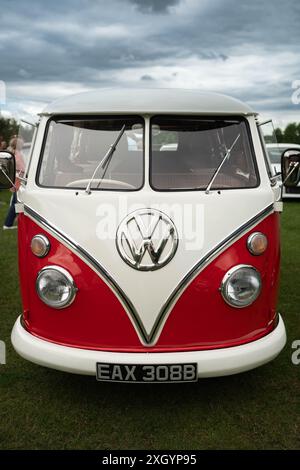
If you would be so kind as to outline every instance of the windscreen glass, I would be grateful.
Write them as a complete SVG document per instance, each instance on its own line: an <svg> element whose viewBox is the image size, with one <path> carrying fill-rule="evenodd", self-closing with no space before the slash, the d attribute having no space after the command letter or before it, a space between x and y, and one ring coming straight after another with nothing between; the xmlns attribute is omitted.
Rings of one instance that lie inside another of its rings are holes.
<svg viewBox="0 0 300 470"><path fill-rule="evenodd" d="M192 117L182 117L158 116L151 119L151 136L150 177L152 188L159 190L185 190L206 189L212 177L226 155L225 162L213 182L212 189L250 188L258 185L258 180L254 158L249 139L249 135L245 121L241 119L215 119Z"/></svg>
<svg viewBox="0 0 300 470"><path fill-rule="evenodd" d="M99 167L91 185L92 190L102 189L117 190L137 190L143 185L144 147L144 121L141 117L135 116L125 117L110 117L73 119L64 119L52 120L49 125L40 163L38 178L39 185L49 187L85 189L97 166L104 158L111 146L116 140L124 124L125 130L111 158L104 160L106 164Z"/></svg>

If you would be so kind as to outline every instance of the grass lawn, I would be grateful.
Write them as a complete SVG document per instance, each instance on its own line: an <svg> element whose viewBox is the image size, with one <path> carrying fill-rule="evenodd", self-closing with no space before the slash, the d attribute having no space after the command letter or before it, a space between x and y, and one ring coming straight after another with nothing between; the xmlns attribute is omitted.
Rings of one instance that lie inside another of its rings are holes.
<svg viewBox="0 0 300 470"><path fill-rule="evenodd" d="M279 310L283 314L288 334L287 346L277 359L264 367L240 375L223 378L201 380L197 384L175 385L155 385L99 384L94 378L66 374L34 365L17 356L10 345L10 332L16 318L21 311L21 305L18 287L16 231L0 231L0 339L5 341L7 346L7 365L0 366L0 449L217 449L291 449L300 448L300 367L291 363L292 341L300 338L299 308L300 304L300 202L287 202L282 217L282 265ZM7 207L0 206L1 227ZM8 192L0 192L0 200L8 201Z"/></svg>

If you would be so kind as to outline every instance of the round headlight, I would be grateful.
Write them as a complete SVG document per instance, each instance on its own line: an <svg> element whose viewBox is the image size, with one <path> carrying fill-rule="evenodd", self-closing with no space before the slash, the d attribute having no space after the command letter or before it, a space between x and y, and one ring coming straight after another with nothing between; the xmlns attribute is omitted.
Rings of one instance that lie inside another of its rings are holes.
<svg viewBox="0 0 300 470"><path fill-rule="evenodd" d="M65 269L58 266L47 266L41 270L38 274L36 282L36 288L38 295L43 302L49 306L58 309L66 307L72 303L75 297L77 289L72 276Z"/></svg>
<svg viewBox="0 0 300 470"><path fill-rule="evenodd" d="M31 250L34 255L41 258L46 256L48 253L50 249L50 243L47 237L41 234L38 234L33 237L31 241Z"/></svg>
<svg viewBox="0 0 300 470"><path fill-rule="evenodd" d="M261 277L258 271L254 267L246 265L238 265L229 270L224 277L221 284L221 292L224 299L229 305L236 307L245 307L253 303L257 298L261 290Z"/></svg>

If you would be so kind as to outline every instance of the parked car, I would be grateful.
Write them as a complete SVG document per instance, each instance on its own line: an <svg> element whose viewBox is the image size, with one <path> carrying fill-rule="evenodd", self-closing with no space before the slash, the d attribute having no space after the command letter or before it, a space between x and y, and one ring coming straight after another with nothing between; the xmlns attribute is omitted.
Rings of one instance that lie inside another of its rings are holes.
<svg viewBox="0 0 300 470"><path fill-rule="evenodd" d="M281 156L283 152L289 148L295 148L300 150L300 145L296 144L281 143L277 144L266 144L266 146L270 160L276 174L281 173ZM300 198L300 183L297 187L283 187L283 191L282 198Z"/></svg>
<svg viewBox="0 0 300 470"><path fill-rule="evenodd" d="M177 151L178 144L176 143L167 143L169 144L164 144L160 147L160 151Z"/></svg>
<svg viewBox="0 0 300 470"><path fill-rule="evenodd" d="M286 344L285 325L276 308L279 272L279 214L282 209L280 185L274 179L262 142L255 112L247 104L223 95L184 90L139 90L91 91L62 99L48 105L41 115L28 172L18 192L19 261L23 311L13 327L12 344L21 356L37 364L73 373L94 375L100 381L133 382L190 382L202 377L229 375L255 368L275 358ZM282 156L285 184L291 186L299 182L299 154L296 150ZM14 156L6 152L0 152L0 187L8 188L14 178Z"/></svg>

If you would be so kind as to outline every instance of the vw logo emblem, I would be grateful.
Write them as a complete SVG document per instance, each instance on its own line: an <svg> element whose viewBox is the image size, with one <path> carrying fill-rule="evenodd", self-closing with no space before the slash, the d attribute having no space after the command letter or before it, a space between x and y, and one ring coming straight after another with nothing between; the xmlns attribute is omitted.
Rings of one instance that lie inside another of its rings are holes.
<svg viewBox="0 0 300 470"><path fill-rule="evenodd" d="M173 257L176 251L178 244L178 235L174 224L168 216L160 211L155 209L139 209L126 216L120 224L117 231L116 240L117 249L122 259L130 266L135 269L143 271L149 271L158 269L166 265Z"/></svg>

